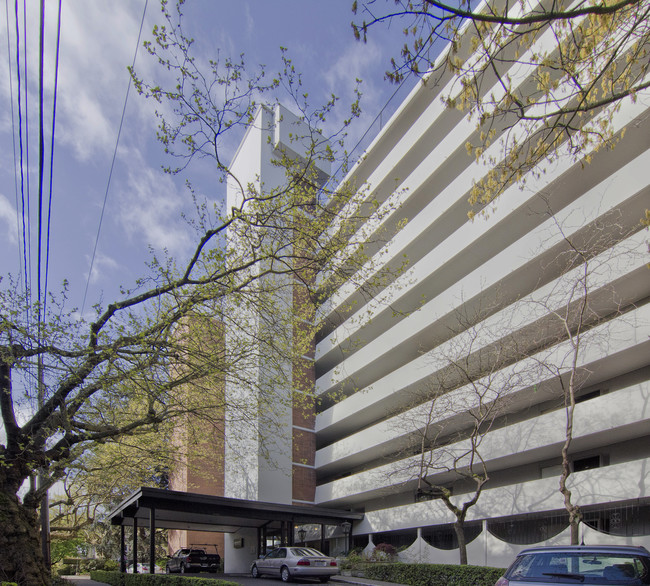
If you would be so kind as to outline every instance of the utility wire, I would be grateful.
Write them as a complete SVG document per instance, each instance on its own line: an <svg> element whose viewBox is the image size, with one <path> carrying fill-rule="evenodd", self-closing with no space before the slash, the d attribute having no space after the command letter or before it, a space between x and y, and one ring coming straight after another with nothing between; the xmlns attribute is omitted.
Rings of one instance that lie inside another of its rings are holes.
<svg viewBox="0 0 650 586"><path fill-rule="evenodd" d="M38 205L38 230L37 267L38 333L39 345L41 336L43 314L41 305L42 301L41 274L42 272L41 262L42 254L42 231L43 217L42 219L43 197L44 161L45 153L44 124L44 41L44 31L45 9L44 0L41 0L40 5L39 50L39 93L38 97L39 103L39 162Z"/></svg>
<svg viewBox="0 0 650 586"><path fill-rule="evenodd" d="M29 278L30 274L28 270L28 245L26 216L28 217L29 212L26 208L25 195L25 185L24 162L22 108L22 85L20 69L20 30L18 0L15 0L16 45L17 79L18 130L19 140L19 148L21 209L22 227L23 257L24 283L27 301L29 301ZM27 321L29 321L29 302L26 305Z"/></svg>
<svg viewBox="0 0 650 586"><path fill-rule="evenodd" d="M19 186L17 170L16 138L15 117L13 95L13 72L11 54L11 49L9 25L9 0L5 0L5 6L7 33L7 44L8 50L7 55L9 78L11 115L12 125L12 144L14 168L14 186L16 210L18 212L19 207ZM24 232L22 243L19 237L21 230L19 215L16 212L16 233L18 244L18 261L20 266L24 250ZM22 268L19 272L19 283L22 279Z"/></svg>
<svg viewBox="0 0 650 586"><path fill-rule="evenodd" d="M43 310L45 320L47 305L48 277L49 272L50 246L51 213L52 205L53 183L54 148L55 142L56 113L57 97L60 47L61 25L62 1L59 0L58 8L57 29L57 38L55 64L55 71L53 97L52 122L52 126L50 150L50 162L49 191L47 221L46 252L45 280Z"/></svg>
<svg viewBox="0 0 650 586"><path fill-rule="evenodd" d="M26 282L26 288L28 300L31 298L32 257L31 216L31 206L30 171L29 123L28 78L27 55L27 20L26 16L27 12L26 0L23 0L23 41L24 45L23 58L24 82L25 135L24 144L25 160L24 164L25 172L26 198L27 222L27 236L28 248L27 253L29 276ZM22 151L22 139L21 141L21 153ZM18 5L16 0L16 11Z"/></svg>
<svg viewBox="0 0 650 586"><path fill-rule="evenodd" d="M102 208L90 265L82 305L81 314L83 315L88 292L89 284L92 273L98 245L99 238L111 182L114 166L125 115L131 84L131 78L129 75L129 81L124 102L122 113L111 164ZM135 66L142 31L148 3L148 0L145 1L140 27L132 64L132 71Z"/></svg>

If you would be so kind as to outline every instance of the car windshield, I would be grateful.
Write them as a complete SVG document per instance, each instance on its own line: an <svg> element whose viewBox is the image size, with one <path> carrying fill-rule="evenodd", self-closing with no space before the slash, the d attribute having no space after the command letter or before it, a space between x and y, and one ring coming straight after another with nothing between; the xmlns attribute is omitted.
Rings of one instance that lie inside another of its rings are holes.
<svg viewBox="0 0 650 586"><path fill-rule="evenodd" d="M648 584L649 571L648 562L641 556L602 552L592 553L586 552L532 552L519 557L508 572L507 578L512 582L520 581L559 584L615 584L620 585L624 584L632 586Z"/></svg>
<svg viewBox="0 0 650 586"><path fill-rule="evenodd" d="M299 547L301 548L295 547L291 549L293 556L298 556L325 557L323 553L311 548Z"/></svg>

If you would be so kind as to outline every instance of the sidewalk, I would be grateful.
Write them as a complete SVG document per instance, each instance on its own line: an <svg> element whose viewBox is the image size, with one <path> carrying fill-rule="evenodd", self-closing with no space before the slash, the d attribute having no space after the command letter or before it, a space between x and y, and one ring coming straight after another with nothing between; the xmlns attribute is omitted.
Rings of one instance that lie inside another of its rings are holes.
<svg viewBox="0 0 650 586"><path fill-rule="evenodd" d="M89 575L77 575L73 576L65 576L66 579L70 581L79 586L108 586L107 584L95 581L90 579Z"/></svg>

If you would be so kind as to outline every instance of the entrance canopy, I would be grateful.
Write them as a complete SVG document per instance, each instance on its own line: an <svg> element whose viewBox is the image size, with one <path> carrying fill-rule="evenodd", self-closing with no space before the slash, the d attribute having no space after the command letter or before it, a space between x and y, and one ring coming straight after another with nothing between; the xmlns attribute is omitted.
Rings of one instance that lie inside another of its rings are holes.
<svg viewBox="0 0 650 586"><path fill-rule="evenodd" d="M127 498L108 515L112 525L123 526L145 526L153 522L157 528L221 532L228 533L235 532L242 528L263 528L274 522L290 523L294 525L307 524L339 525L345 522L351 523L364 517L363 513L312 506L297 506L222 497L152 488L142 487Z"/></svg>

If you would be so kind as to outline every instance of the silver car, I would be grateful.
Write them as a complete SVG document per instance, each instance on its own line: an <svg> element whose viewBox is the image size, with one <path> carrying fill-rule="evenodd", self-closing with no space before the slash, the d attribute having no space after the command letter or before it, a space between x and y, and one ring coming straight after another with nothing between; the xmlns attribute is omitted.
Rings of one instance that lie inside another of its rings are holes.
<svg viewBox="0 0 650 586"><path fill-rule="evenodd" d="M312 548L294 546L276 548L254 562L251 568L251 575L255 578L265 575L280 577L284 582L288 582L294 578L315 578L323 582L327 582L331 576L338 574L339 570L336 560Z"/></svg>
<svg viewBox="0 0 650 586"><path fill-rule="evenodd" d="M625 546L583 546L577 546L528 548L520 552L515 560L503 576L497 581L496 586L543 586L572 584L577 585L616 585L639 586L650 584L650 552L643 547Z"/></svg>

